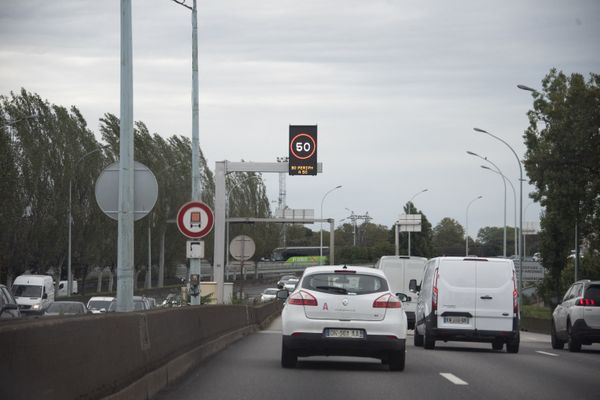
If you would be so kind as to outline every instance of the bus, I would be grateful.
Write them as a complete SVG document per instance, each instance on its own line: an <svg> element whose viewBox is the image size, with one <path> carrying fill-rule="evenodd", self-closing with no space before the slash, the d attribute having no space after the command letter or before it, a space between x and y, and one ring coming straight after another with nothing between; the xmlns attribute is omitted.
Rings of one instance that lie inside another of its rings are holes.
<svg viewBox="0 0 600 400"><path fill-rule="evenodd" d="M314 247L283 247L274 249L272 253L271 260L275 262L284 262L294 264L307 264L324 265L328 264L329 247L323 247L322 250L323 258L320 257L320 247L316 246Z"/></svg>

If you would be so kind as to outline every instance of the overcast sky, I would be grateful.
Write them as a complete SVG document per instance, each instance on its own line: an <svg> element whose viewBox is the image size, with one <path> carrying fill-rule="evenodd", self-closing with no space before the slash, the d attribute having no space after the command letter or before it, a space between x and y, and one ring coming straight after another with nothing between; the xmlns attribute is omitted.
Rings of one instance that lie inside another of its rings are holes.
<svg viewBox="0 0 600 400"><path fill-rule="evenodd" d="M315 177L287 177L287 205L292 208L313 208L318 216L323 195L338 184L344 188L330 194L324 204L324 216L341 220L349 215L348 208L358 214L369 213L375 223L391 226L412 196L426 188L414 201L434 225L447 216L465 225L466 205L480 194L483 198L472 205L469 212L469 233L474 236L482 226L503 226L504 188L500 177L480 168L481 161L465 153L467 149L488 157L511 179L518 193L518 167L514 155L501 142L471 129L481 127L505 139L521 157L525 152L522 136L528 124L526 113L533 103L530 94L515 88L519 83L538 88L552 66L569 73L600 73L600 2L595 0L547 1L507 0L503 1L289 0L203 0L199 2L200 144L212 170L218 160L270 162L287 155L288 125L319 125L319 161L323 163L323 173ZM116 0L94 1L0 0L0 93L6 95L22 87L55 104L78 107L97 136L100 117L109 112L119 116L120 1ZM169 0L133 0L134 118L164 137L179 134L191 137L191 12ZM269 197L277 201L278 176L266 173ZM523 221L537 221L540 207L536 203L528 207ZM514 225L513 193L508 185L508 224ZM525 183L523 205L528 206L531 187Z"/></svg>

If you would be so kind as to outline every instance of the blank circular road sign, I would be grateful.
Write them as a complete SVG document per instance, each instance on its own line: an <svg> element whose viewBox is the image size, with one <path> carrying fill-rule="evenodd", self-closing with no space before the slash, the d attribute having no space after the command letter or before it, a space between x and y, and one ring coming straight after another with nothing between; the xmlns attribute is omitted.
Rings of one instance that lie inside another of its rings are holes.
<svg viewBox="0 0 600 400"><path fill-rule="evenodd" d="M134 220L139 220L148 214L153 208L157 200L158 192L158 186L155 176L149 168L140 162L134 161ZM98 205L105 214L113 219L118 220L119 202L119 162L115 162L104 169L96 181L95 190L95 196Z"/></svg>
<svg viewBox="0 0 600 400"><path fill-rule="evenodd" d="M245 261L251 258L255 253L256 247L255 243L252 238L245 235L239 235L234 238L231 242L229 247L230 253L235 260L241 261Z"/></svg>

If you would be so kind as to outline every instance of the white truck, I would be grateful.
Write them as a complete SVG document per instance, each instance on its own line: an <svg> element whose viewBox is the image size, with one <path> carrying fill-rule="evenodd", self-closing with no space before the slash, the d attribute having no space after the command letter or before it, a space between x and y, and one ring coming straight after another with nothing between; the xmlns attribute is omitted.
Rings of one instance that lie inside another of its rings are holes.
<svg viewBox="0 0 600 400"><path fill-rule="evenodd" d="M407 316L408 325L408 329L414 329L415 323L416 301L417 303L416 295L411 295L409 288L411 280L418 282L422 281L424 269L427 259L422 257L406 256L382 256L375 265L375 268L379 269L385 274L390 286L390 291L398 296L401 301Z"/></svg>
<svg viewBox="0 0 600 400"><path fill-rule="evenodd" d="M11 290L13 295L19 306L21 313L26 314L43 314L48 305L55 300L55 291L52 277L47 275L22 275L17 277L13 283Z"/></svg>

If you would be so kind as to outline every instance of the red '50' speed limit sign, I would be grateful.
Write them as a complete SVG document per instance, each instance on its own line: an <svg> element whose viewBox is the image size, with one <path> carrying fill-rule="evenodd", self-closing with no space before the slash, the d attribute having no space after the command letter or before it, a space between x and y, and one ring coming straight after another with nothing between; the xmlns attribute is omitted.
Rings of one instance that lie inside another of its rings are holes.
<svg viewBox="0 0 600 400"><path fill-rule="evenodd" d="M289 175L317 175L317 126L294 126L290 125L289 140Z"/></svg>

